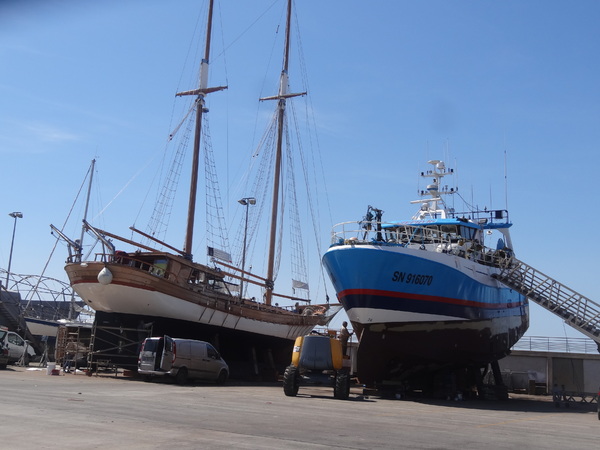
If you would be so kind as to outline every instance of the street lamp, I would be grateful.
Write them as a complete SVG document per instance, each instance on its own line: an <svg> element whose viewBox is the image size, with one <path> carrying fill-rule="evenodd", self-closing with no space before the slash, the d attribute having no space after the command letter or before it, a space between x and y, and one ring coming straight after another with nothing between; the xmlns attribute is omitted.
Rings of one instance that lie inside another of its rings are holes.
<svg viewBox="0 0 600 450"><path fill-rule="evenodd" d="M243 198L238 201L241 205L246 206L245 218L244 239L243 244L242 263L240 285L240 299L243 295L243 283L245 267L245 263L247 240L248 213L249 205L256 205L256 199L252 197L246 197L248 198Z"/></svg>
<svg viewBox="0 0 600 450"><path fill-rule="evenodd" d="M14 222L10 251L8 265L6 280L6 287L8 290L9 277L11 266L13 250L14 241L16 229L17 219L23 217L23 214L20 212L13 212L8 214L15 219Z"/></svg>

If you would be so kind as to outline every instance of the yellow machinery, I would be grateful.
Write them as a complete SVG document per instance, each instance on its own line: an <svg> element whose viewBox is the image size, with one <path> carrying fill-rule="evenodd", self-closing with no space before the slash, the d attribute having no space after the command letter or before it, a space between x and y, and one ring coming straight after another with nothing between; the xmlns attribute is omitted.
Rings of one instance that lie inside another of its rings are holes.
<svg viewBox="0 0 600 450"><path fill-rule="evenodd" d="M286 396L296 396L301 384L324 385L334 386L334 397L340 399L347 399L349 395L350 384L349 373L343 366L342 349L341 342L337 339L326 336L312 334L306 336L296 337L292 358L292 363L286 368L283 379L283 388Z"/></svg>

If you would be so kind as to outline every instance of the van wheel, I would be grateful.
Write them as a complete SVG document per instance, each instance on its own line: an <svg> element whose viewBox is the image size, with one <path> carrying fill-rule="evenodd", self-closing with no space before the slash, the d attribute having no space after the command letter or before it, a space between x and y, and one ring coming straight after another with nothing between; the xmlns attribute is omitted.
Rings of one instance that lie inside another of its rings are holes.
<svg viewBox="0 0 600 450"><path fill-rule="evenodd" d="M286 368L284 373L283 382L283 388L285 396L296 396L298 392L299 388L300 380L300 375L297 367L291 365Z"/></svg>
<svg viewBox="0 0 600 450"><path fill-rule="evenodd" d="M227 371L223 370L219 373L218 379L217 377L216 383L219 385L224 385L228 377Z"/></svg>
<svg viewBox="0 0 600 450"><path fill-rule="evenodd" d="M180 368L177 373L175 378L178 385L185 385L188 379L188 373L186 368Z"/></svg>
<svg viewBox="0 0 600 450"><path fill-rule="evenodd" d="M148 382L152 382L153 380L152 381L152 376L148 375L144 375L146 376L143 376L143 381Z"/></svg>

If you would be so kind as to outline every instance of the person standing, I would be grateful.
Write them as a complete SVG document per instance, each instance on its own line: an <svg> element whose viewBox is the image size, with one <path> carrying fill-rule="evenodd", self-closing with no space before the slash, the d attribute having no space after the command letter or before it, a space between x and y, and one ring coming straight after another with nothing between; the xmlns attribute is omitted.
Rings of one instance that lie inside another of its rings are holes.
<svg viewBox="0 0 600 450"><path fill-rule="evenodd" d="M554 383L553 390L552 388L552 393L553 401L555 405L555 407L559 408L562 397L562 392L557 383Z"/></svg>
<svg viewBox="0 0 600 450"><path fill-rule="evenodd" d="M342 346L342 355L346 357L347 351L348 341L350 337L350 336L355 333L349 331L347 328L348 323L345 320L342 324L342 327L339 333L339 338L341 342Z"/></svg>

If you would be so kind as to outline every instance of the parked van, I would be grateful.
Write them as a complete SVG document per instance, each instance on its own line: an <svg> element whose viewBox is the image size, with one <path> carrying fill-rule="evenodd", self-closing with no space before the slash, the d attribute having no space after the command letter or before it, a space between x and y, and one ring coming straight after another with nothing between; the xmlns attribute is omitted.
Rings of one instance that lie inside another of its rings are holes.
<svg viewBox="0 0 600 450"><path fill-rule="evenodd" d="M174 377L177 383L181 385L185 384L188 379L198 379L215 381L219 384L223 384L229 376L229 368L216 349L208 342L187 339L173 338L165 335L164 337L152 337L145 339L142 345L138 361L138 373L149 380L156 376L169 376Z"/></svg>
<svg viewBox="0 0 600 450"><path fill-rule="evenodd" d="M0 351L6 355L8 363L14 363L19 361L23 356L23 364L28 365L31 360L36 356L36 352L29 343L16 333L8 330L6 327L0 327ZM0 358L0 359L4 360L4 358Z"/></svg>

